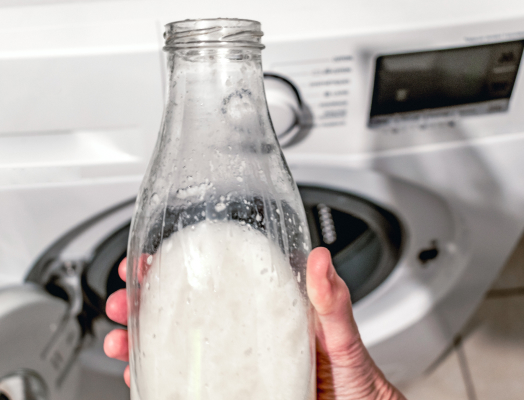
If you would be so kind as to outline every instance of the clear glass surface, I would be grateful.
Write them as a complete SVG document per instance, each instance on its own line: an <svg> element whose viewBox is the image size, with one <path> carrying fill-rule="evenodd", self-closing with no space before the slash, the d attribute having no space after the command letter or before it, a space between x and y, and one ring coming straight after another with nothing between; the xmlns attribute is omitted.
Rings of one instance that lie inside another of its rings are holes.
<svg viewBox="0 0 524 400"><path fill-rule="evenodd" d="M307 222L299 193L287 166L272 127L264 94L259 23L254 21L219 19L176 22L166 26L166 50L168 54L169 88L158 142L141 187L131 228L128 255L128 292L131 381L131 400L218 399L303 400L316 398L315 380L315 346L311 306L306 295L306 261L311 248Z"/></svg>

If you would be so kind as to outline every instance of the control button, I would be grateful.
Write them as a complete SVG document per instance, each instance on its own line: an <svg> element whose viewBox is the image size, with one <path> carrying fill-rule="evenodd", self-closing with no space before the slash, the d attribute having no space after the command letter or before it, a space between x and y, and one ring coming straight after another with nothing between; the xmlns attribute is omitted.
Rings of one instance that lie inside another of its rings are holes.
<svg viewBox="0 0 524 400"><path fill-rule="evenodd" d="M264 79L266 95L269 111L274 129L281 146L289 145L295 139L299 136L301 132L308 124L305 123L305 119L304 107L298 91L290 81L283 77L273 74L264 74Z"/></svg>

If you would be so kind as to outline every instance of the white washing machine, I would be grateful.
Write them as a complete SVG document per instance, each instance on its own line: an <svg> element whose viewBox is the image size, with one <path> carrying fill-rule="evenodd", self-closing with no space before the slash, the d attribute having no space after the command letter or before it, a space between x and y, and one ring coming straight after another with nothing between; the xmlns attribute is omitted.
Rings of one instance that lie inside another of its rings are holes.
<svg viewBox="0 0 524 400"><path fill-rule="evenodd" d="M378 364L393 382L407 380L426 370L446 350L475 309L514 247L524 227L524 80L521 63L524 40L524 3L512 0L479 3L472 0L430 2L419 6L407 0L352 3L330 0L311 5L299 1L252 3L228 1L186 4L158 1L79 1L23 0L0 2L0 400L47 399L128 398L122 379L123 363L105 358L100 347L105 333L114 326L103 316L106 296L121 286L115 268L125 255L129 223L138 186L155 141L163 106L164 70L162 24L179 19L216 16L242 17L260 20L266 33L263 57L268 98L272 118L290 166L302 192L314 243L331 249L337 269L351 289L356 317L364 341Z"/></svg>

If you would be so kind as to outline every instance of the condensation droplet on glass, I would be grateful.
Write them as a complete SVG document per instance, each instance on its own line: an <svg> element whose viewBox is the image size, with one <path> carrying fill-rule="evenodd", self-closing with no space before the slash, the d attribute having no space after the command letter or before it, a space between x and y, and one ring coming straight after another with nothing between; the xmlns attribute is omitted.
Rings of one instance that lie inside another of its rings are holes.
<svg viewBox="0 0 524 400"><path fill-rule="evenodd" d="M257 222L260 222L262 219L261 215L259 214L257 214L255 218Z"/></svg>
<svg viewBox="0 0 524 400"><path fill-rule="evenodd" d="M202 211L201 214L202 217L205 217L206 215L205 211Z"/></svg>
<svg viewBox="0 0 524 400"><path fill-rule="evenodd" d="M153 261L153 256L151 255L149 255L146 260L146 264L149 265L151 265Z"/></svg>
<svg viewBox="0 0 524 400"><path fill-rule="evenodd" d="M220 212L226 209L226 205L222 202L220 202L215 205L215 210L216 212Z"/></svg>
<svg viewBox="0 0 524 400"><path fill-rule="evenodd" d="M301 280L301 276L299 272L297 274L297 280L300 284Z"/></svg>
<svg viewBox="0 0 524 400"><path fill-rule="evenodd" d="M301 234L303 231L302 226L299 226L298 229Z"/></svg>
<svg viewBox="0 0 524 400"><path fill-rule="evenodd" d="M275 212L280 215L280 210L278 209L276 209Z"/></svg>
<svg viewBox="0 0 524 400"><path fill-rule="evenodd" d="M160 203L160 199L157 193L153 193L151 196L150 200L150 204L154 206Z"/></svg>
<svg viewBox="0 0 524 400"><path fill-rule="evenodd" d="M243 178L242 177L238 177L235 179L239 182L243 182Z"/></svg>

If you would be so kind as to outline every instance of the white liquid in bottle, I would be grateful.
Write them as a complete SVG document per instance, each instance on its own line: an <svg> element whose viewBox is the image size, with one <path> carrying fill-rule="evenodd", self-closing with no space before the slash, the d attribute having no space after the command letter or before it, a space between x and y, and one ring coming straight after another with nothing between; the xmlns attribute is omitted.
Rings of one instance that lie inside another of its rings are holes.
<svg viewBox="0 0 524 400"><path fill-rule="evenodd" d="M183 229L165 240L151 261L151 265L141 286L141 290L151 292L141 298L138 334L142 356L138 369L142 375L141 386L132 390L132 400L247 400L304 400L316 397L315 386L307 372L311 367L310 345L308 332L307 305L298 288L297 279L280 250L261 233L232 221L228 222L204 222Z"/></svg>

